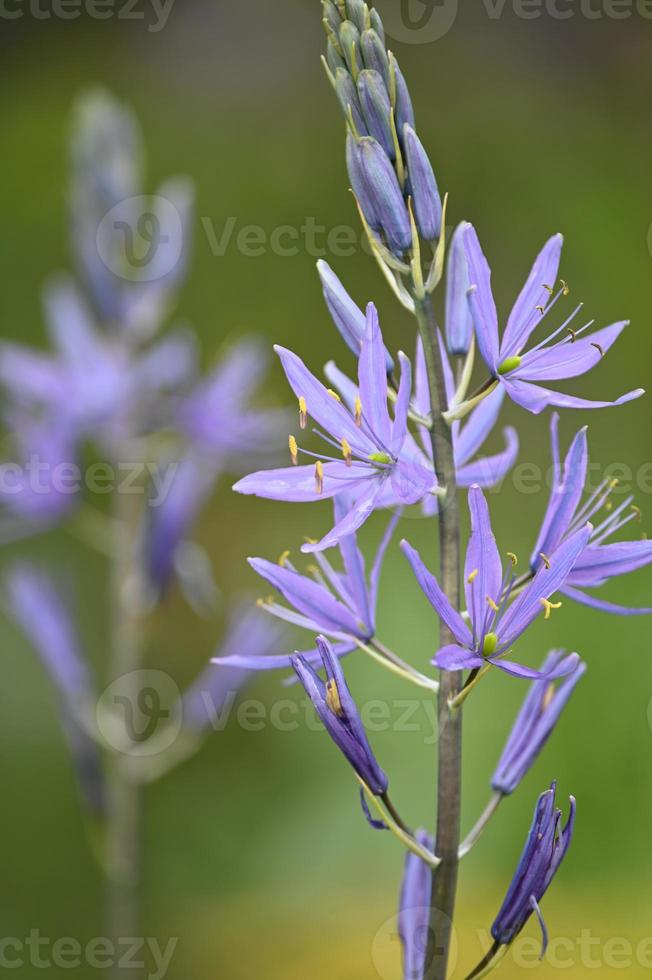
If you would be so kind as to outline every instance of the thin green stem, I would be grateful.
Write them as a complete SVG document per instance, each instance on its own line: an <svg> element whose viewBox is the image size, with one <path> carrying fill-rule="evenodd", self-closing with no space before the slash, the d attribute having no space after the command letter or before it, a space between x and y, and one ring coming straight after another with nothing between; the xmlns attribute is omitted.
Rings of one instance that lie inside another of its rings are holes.
<svg viewBox="0 0 652 980"><path fill-rule="evenodd" d="M432 879L431 917L424 980L446 980L456 896L459 858L461 799L462 711L451 711L450 705L460 693L462 681L461 673L442 672L438 701L440 739L438 757L436 854L441 862ZM415 301L417 319L424 350L433 420L431 439L435 471L440 485L446 491L439 508L440 579L443 590L455 609L460 606L460 533L455 468L451 430L442 417L447 408L443 370L438 344L437 329L432 302L430 297ZM440 646L446 646L456 641L442 620L440 626Z"/></svg>
<svg viewBox="0 0 652 980"><path fill-rule="evenodd" d="M469 854L482 835L498 808L504 798L503 794L499 792L495 792L475 825L460 846L459 851L460 861Z"/></svg>

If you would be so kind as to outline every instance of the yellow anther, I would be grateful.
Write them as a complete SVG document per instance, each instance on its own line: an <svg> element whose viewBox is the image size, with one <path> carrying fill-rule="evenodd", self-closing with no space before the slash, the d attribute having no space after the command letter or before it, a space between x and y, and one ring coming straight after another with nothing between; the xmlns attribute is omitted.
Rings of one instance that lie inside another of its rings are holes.
<svg viewBox="0 0 652 980"><path fill-rule="evenodd" d="M362 403L360 397L356 395L354 410L355 424L360 428L362 424Z"/></svg>
<svg viewBox="0 0 652 980"><path fill-rule="evenodd" d="M299 399L299 421L300 427L303 431L307 427L308 413L307 405L305 397L301 396Z"/></svg>
<svg viewBox="0 0 652 980"><path fill-rule="evenodd" d="M564 296L568 296L570 292L570 289L567 283L562 279L560 281L562 288L563 294Z"/></svg>
<svg viewBox="0 0 652 980"><path fill-rule="evenodd" d="M289 447L292 463L294 466L298 466L298 447L296 439L293 435L290 435L288 441Z"/></svg>
<svg viewBox="0 0 652 980"><path fill-rule="evenodd" d="M541 712L544 713L549 707L554 697L555 693L555 685L551 682L547 688L542 701L541 708Z"/></svg>
<svg viewBox="0 0 652 980"><path fill-rule="evenodd" d="M596 349L597 349L601 356L601 357L605 357L605 352L602 346L596 342L592 342L591 345L592 346Z"/></svg>
<svg viewBox="0 0 652 980"><path fill-rule="evenodd" d="M620 480L617 478L613 478L610 482L609 486L610 490L613 490L620 485Z"/></svg>
<svg viewBox="0 0 652 980"><path fill-rule="evenodd" d="M486 599L487 603L492 610L497 613L497 611L498 613L500 608L496 602L489 596L487 596Z"/></svg>
<svg viewBox="0 0 652 980"><path fill-rule="evenodd" d="M536 307L536 310L539 311L542 315L545 314L545 307L542 305L540 305Z"/></svg>
<svg viewBox="0 0 652 980"><path fill-rule="evenodd" d="M332 679L327 681L326 686L326 701L327 705L332 712L339 717L344 717L345 713L341 701L340 695L335 681Z"/></svg>
<svg viewBox="0 0 652 980"><path fill-rule="evenodd" d="M308 573L314 577L318 578L321 577L321 571L317 565L311 564L307 566Z"/></svg>
<svg viewBox="0 0 652 980"><path fill-rule="evenodd" d="M323 463L318 460L315 465L315 481L316 491L318 494L322 494L324 489L324 476Z"/></svg>
<svg viewBox="0 0 652 980"><path fill-rule="evenodd" d="M346 439L347 438L342 438L341 442L342 452L346 465L350 467L352 464L352 451L350 445Z"/></svg>
<svg viewBox="0 0 652 980"><path fill-rule="evenodd" d="M341 398L337 392L332 389L327 389L327 393L338 402L341 402Z"/></svg>
<svg viewBox="0 0 652 980"><path fill-rule="evenodd" d="M640 508L636 505L631 505L630 509L636 516L636 520L640 523L642 519L642 512Z"/></svg>
<svg viewBox="0 0 652 980"><path fill-rule="evenodd" d="M312 545L316 544L318 543L317 539L314 539L310 537L305 537L304 539L305 543Z"/></svg>
<svg viewBox="0 0 652 980"><path fill-rule="evenodd" d="M540 553L539 556L543 562L547 570L550 570L551 566L551 561L549 557L544 553Z"/></svg>
<svg viewBox="0 0 652 980"><path fill-rule="evenodd" d="M641 540L643 541L647 541L648 540L648 536L647 532L643 532L641 536Z"/></svg>
<svg viewBox="0 0 652 980"><path fill-rule="evenodd" d="M260 608L265 608L266 604L265 600L262 598L258 598L256 602L257 607Z"/></svg>
<svg viewBox="0 0 652 980"><path fill-rule="evenodd" d="M286 567L289 558L291 553L289 550L285 550L281 555L278 560L279 566L283 568Z"/></svg>
<svg viewBox="0 0 652 980"><path fill-rule="evenodd" d="M575 331L571 328L567 328L567 332L568 332L571 338L571 342L574 344L575 343L577 339L577 335Z"/></svg>
<svg viewBox="0 0 652 980"><path fill-rule="evenodd" d="M553 603L549 599L542 598L540 601L545 611L544 616L545 620L549 620L553 611L559 610L563 606L563 602Z"/></svg>
<svg viewBox="0 0 652 980"><path fill-rule="evenodd" d="M467 579L467 583L469 584L473 584L475 580L476 580L479 574L479 569L474 569L469 575Z"/></svg>
<svg viewBox="0 0 652 980"><path fill-rule="evenodd" d="M611 500L607 500L605 504L605 510L610 513L613 509L613 503Z"/></svg>
<svg viewBox="0 0 652 980"><path fill-rule="evenodd" d="M549 292L550 295L552 296L554 292L554 288L549 285L545 284L543 284L542 288Z"/></svg>
<svg viewBox="0 0 652 980"><path fill-rule="evenodd" d="M515 567L518 565L519 561L518 557L515 553L511 552L507 552L507 556L510 560L513 567Z"/></svg>

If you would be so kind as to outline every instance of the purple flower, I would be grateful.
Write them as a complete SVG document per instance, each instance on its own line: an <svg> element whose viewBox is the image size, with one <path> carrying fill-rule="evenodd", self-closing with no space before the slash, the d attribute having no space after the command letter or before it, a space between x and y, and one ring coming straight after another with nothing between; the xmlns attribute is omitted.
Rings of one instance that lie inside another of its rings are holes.
<svg viewBox="0 0 652 980"><path fill-rule="evenodd" d="M403 132L403 139L408 175L407 193L411 196L416 224L420 234L426 241L435 241L440 237L442 220L442 203L433 169L427 154L418 136L411 126L405 125Z"/></svg>
<svg viewBox="0 0 652 980"><path fill-rule="evenodd" d="M316 264L321 281L325 300L334 323L348 347L359 358L367 327L366 316L352 299L329 265L325 261L321 260ZM388 375L394 371L394 361L386 349L385 353Z"/></svg>
<svg viewBox="0 0 652 980"><path fill-rule="evenodd" d="M559 290L555 291L563 239L559 234L550 239L534 263L528 279L511 312L503 337L499 339L498 315L491 287L491 272L474 228L469 226L464 234L470 281L469 301L474 320L478 347L495 383L502 386L513 401L534 414L539 414L549 405L570 408L594 408L623 404L641 396L645 391L638 389L623 396L615 402L595 402L560 393L543 386L543 382L558 381L583 375L598 363L618 338L628 323L619 322L596 332L585 338L581 336L591 323L577 330L570 326L582 305L544 340L526 352L525 348L532 334L568 291L564 283Z"/></svg>
<svg viewBox="0 0 652 980"><path fill-rule="evenodd" d="M292 658L292 665L299 679L332 739L347 759L360 779L366 784L373 794L382 798L387 794L388 778L380 767L369 744L357 707L349 691L340 662L325 636L317 636L317 645L326 675L325 683L303 656L299 655Z"/></svg>
<svg viewBox="0 0 652 980"><path fill-rule="evenodd" d="M560 454L558 430L559 418L555 413L551 421L551 436L554 471L554 482L546 514L531 561L533 571L541 567L546 555L556 548L584 523L593 520L604 507L610 512L597 525L561 591L571 598L590 607L626 616L652 613L652 608L631 608L613 604L586 593L583 589L600 587L611 579L652 564L652 542L645 540L608 543L610 538L624 527L640 518L640 510L633 504L634 496L628 496L618 507L613 507L611 497L617 485L617 481L607 479L582 503L588 470L587 429L582 429L577 433L570 447L562 470Z"/></svg>
<svg viewBox="0 0 652 980"><path fill-rule="evenodd" d="M305 429L309 415L325 430L316 430L326 443L341 453L343 460L301 451L306 455L316 458L316 464L255 473L238 482L234 488L237 492L291 502L311 502L348 492L356 502L344 517L319 543L303 545L303 552L321 551L338 544L341 539L354 533L386 498L408 504L420 502L428 493L437 493L436 478L431 468L425 468L409 454L410 443L407 425L412 379L410 361L400 353L401 379L393 420L388 412L385 349L375 307L370 303L368 310L367 331L359 359L359 395L351 412L336 393L328 390L311 374L297 356L284 348L276 348L291 387L298 399L300 426ZM290 436L290 448L294 464L298 463L298 449L295 438Z"/></svg>
<svg viewBox="0 0 652 980"><path fill-rule="evenodd" d="M262 658L269 656L281 643L284 631L276 624L271 622L256 609L241 608L236 610L231 618L226 636L212 661L184 693L182 703L184 728L200 733L217 724L231 708L237 696L252 676L250 670L225 666L225 662L235 657L240 650L245 649L255 656Z"/></svg>
<svg viewBox="0 0 652 980"><path fill-rule="evenodd" d="M104 789L99 751L82 720L91 710L94 700L94 687L88 667L82 654L69 611L49 577L29 565L18 565L10 571L6 585L12 615L38 654L59 695L61 722L66 735L81 791L88 806L94 813L101 813L104 805Z"/></svg>
<svg viewBox="0 0 652 980"><path fill-rule="evenodd" d="M469 351L473 337L473 321L467 296L470 285L464 240L465 231L472 226L467 222L462 222L456 229L452 237L450 245L447 272L446 315L446 340L448 352L454 356L465 356Z"/></svg>
<svg viewBox="0 0 652 980"><path fill-rule="evenodd" d="M430 925L430 906L432 890L432 869L414 853L408 852L406 856L400 901L398 925L403 951L403 975L406 980L422 980L425 971ZM434 851L434 839L426 830L418 830L415 836L418 843L431 853Z"/></svg>
<svg viewBox="0 0 652 980"><path fill-rule="evenodd" d="M546 658L541 669L542 678L533 682L512 729L492 779L492 788L505 796L513 793L536 760L552 734L563 710L579 681L586 671L586 664L580 663L572 674L556 687L549 677L566 657L564 651L554 650Z"/></svg>
<svg viewBox="0 0 652 980"><path fill-rule="evenodd" d="M389 249L399 257L412 246L412 233L409 214L395 171L389 158L380 143L371 137L356 139L350 134L347 139L347 162L352 188L368 224L373 230L384 234Z"/></svg>
<svg viewBox="0 0 652 980"><path fill-rule="evenodd" d="M583 527L550 555L547 562L511 601L517 580L511 563L505 574L492 530L487 504L481 489L476 486L469 490L469 503L472 531L467 548L465 572L465 593L470 626L451 604L414 549L405 540L401 546L424 593L433 607L449 628L457 642L440 650L432 662L441 669L451 671L474 670L490 664L518 677L533 679L545 677L551 680L572 673L580 662L577 654L571 654L547 674L504 659L512 645L542 612L548 617L555 606L549 599L562 587L588 540L591 530L590 526Z"/></svg>
<svg viewBox="0 0 652 980"><path fill-rule="evenodd" d="M149 337L159 328L186 273L190 251L194 192L189 180L179 177L166 180L153 195L144 197L142 187L142 145L138 124L132 112L104 91L89 92L79 103L75 114L71 152L73 177L70 195L73 245L78 273L102 322L136 338ZM147 244L144 250L140 244L141 239Z"/></svg>
<svg viewBox="0 0 652 980"><path fill-rule="evenodd" d="M570 797L570 813L566 824L562 828L562 812L555 808L556 786L553 782L551 789L543 793L538 800L530 833L515 875L503 905L492 927L492 935L495 941L494 953L502 946L509 946L520 933L533 913L537 916L542 930L543 940L541 958L546 954L548 935L539 905L568 851L574 830L576 807L575 799Z"/></svg>
<svg viewBox="0 0 652 980"><path fill-rule="evenodd" d="M374 637L379 582L384 558L399 516L395 515L390 521L375 557L368 580L366 573L365 562L354 535L343 538L338 544L343 564L343 572L337 572L321 553L315 553L317 567L314 572L314 577L301 574L284 555L280 565L259 558L248 559L252 568L282 594L293 609L271 602L260 602L263 609L280 619L310 631L314 635L320 632L336 642L333 649L339 658L355 650L358 641L367 642ZM283 669L291 666L291 656L263 656L247 647L246 652L236 651L224 665L257 670ZM340 496L334 500L335 523L345 516L347 504ZM312 665L318 664L322 658L318 649L300 653Z"/></svg>

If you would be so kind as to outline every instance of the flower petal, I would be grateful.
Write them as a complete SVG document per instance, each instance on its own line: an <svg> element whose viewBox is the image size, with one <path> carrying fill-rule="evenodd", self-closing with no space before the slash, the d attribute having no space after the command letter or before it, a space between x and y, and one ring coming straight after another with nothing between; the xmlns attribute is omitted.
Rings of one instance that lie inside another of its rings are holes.
<svg viewBox="0 0 652 980"><path fill-rule="evenodd" d="M541 553L549 554L556 549L571 525L584 491L588 466L587 428L583 427L576 435L570 447L565 460L563 474L553 486L546 513L531 561L532 567L537 567L541 561L539 557ZM553 448L556 444L557 424L553 418Z"/></svg>
<svg viewBox="0 0 652 980"><path fill-rule="evenodd" d="M588 607L612 614L626 616L635 616L648 615L652 614L652 607L629 607L611 603L585 593L576 588L567 585L560 591L570 598Z"/></svg>
<svg viewBox="0 0 652 980"><path fill-rule="evenodd" d="M596 366L622 333L629 322L625 321L612 325L573 342L567 338L551 347L525 354L519 367L509 377L535 382L558 380L580 376Z"/></svg>
<svg viewBox="0 0 652 980"><path fill-rule="evenodd" d="M463 647L455 645L450 645L439 650L432 661L433 665L442 670L453 672L464 670L471 670L479 668L485 665L486 661L481 657L473 653L469 650Z"/></svg>
<svg viewBox="0 0 652 980"><path fill-rule="evenodd" d="M468 501L471 518L471 534L467 548L465 567L465 592L467 609L471 617L475 641L481 649L486 629L489 611L488 600L500 604L503 576L502 563L492 529L487 502L480 488L476 485L469 490Z"/></svg>
<svg viewBox="0 0 652 980"><path fill-rule="evenodd" d="M316 544L308 543L303 545L301 550L305 553L312 553L325 550L338 544L343 538L354 533L361 527L376 508L378 499L382 492L386 477L377 475L374 479L368 481L361 491L354 504L343 519Z"/></svg>
<svg viewBox="0 0 652 980"><path fill-rule="evenodd" d="M494 666L512 675L523 679L536 680L553 680L573 674L577 669L581 661L578 654L573 653L560 662L555 669L547 673L502 658L498 659L488 659Z"/></svg>
<svg viewBox="0 0 652 980"><path fill-rule="evenodd" d="M557 234L548 241L536 259L528 278L511 312L503 338L501 349L503 359L519 354L529 337L540 321L541 317L537 307L546 305L550 298L550 293L546 286L553 288L557 280L564 238L561 234Z"/></svg>
<svg viewBox="0 0 652 980"><path fill-rule="evenodd" d="M491 287L491 270L481 247L475 228L470 225L463 234L471 286L469 293L469 303L475 326L478 347L485 363L492 374L496 373L499 364L500 348L498 332L498 317Z"/></svg>
<svg viewBox="0 0 652 980"><path fill-rule="evenodd" d="M469 628L458 611L453 608L450 602L441 589L435 577L427 568L421 559L419 554L407 541L403 540L400 547L410 564L420 586L426 597L435 610L437 614L446 624L460 644L470 646L472 642L472 636Z"/></svg>
<svg viewBox="0 0 652 980"><path fill-rule="evenodd" d="M317 489L314 465L291 467L273 470L258 471L245 477L232 487L236 492L246 495L254 495L263 498L291 502L312 502L330 498L342 492L360 488L364 483L375 482L376 473L373 468L360 463L354 463L350 468L344 461L325 463L323 467L323 490Z"/></svg>
<svg viewBox="0 0 652 980"><path fill-rule="evenodd" d="M471 413L466 424L462 428L455 442L455 460L457 466L462 466L478 452L494 428L501 410L505 396L504 386L500 386L482 401L478 407Z"/></svg>
<svg viewBox="0 0 652 980"><path fill-rule="evenodd" d="M548 406L576 409L595 409L620 406L642 397L645 393L645 389L636 389L622 396L614 401L595 401L564 394L518 379L511 380L511 376L502 381L510 398L522 407L536 415L541 414Z"/></svg>
<svg viewBox="0 0 652 980"><path fill-rule="evenodd" d="M359 387L362 406L362 415L367 433L374 442L374 447L389 450L391 435L391 422L387 405L387 382L385 349L380 328L376 307L371 302L367 308L367 326L359 361Z"/></svg>

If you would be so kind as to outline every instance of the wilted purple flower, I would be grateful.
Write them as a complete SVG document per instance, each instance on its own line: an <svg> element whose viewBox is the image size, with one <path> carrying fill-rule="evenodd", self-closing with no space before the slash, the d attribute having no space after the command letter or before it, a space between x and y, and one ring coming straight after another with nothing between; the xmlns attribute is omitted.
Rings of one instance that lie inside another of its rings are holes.
<svg viewBox="0 0 652 980"><path fill-rule="evenodd" d="M424 147L413 128L406 124L403 133L403 142L408 175L407 194L411 196L415 219L420 235L427 241L435 241L440 237L442 220L442 203L433 169Z"/></svg>
<svg viewBox="0 0 652 980"><path fill-rule="evenodd" d="M229 667L224 664L244 649L261 658L271 655L280 645L283 635L282 629L254 608L237 608L231 618L226 635L212 661L184 693L182 701L182 714L184 727L199 734L218 722L231 707L237 696L251 677L251 671L241 668Z"/></svg>
<svg viewBox="0 0 652 980"><path fill-rule="evenodd" d="M569 290L564 283L555 291L563 240L561 234L551 238L536 260L526 283L511 312L503 337L499 339L498 317L491 287L491 272L474 228L469 226L464 233L471 286L469 297L479 349L494 382L503 386L512 400L534 414L539 414L549 405L570 408L596 408L623 404L644 395L643 389L636 389L614 402L596 402L560 393L542 386L541 382L558 381L583 375L598 363L618 338L627 325L625 320L593 333L586 339L580 336L592 323L576 330L570 325L581 309L581 305L544 340L525 353L525 347L534 331Z"/></svg>
<svg viewBox="0 0 652 980"><path fill-rule="evenodd" d="M375 231L384 234L389 249L400 257L412 245L412 233L408 210L395 171L389 158L380 143L371 137L354 138L350 134L347 138L347 161L351 186L369 226Z"/></svg>
<svg viewBox="0 0 652 980"><path fill-rule="evenodd" d="M452 356L465 356L469 351L473 336L473 320L468 301L468 291L470 287L469 272L464 239L465 231L472 226L467 222L462 222L456 229L452 237L449 250L447 273L446 312L445 329L447 349Z"/></svg>
<svg viewBox="0 0 652 980"><path fill-rule="evenodd" d="M551 436L554 473L554 482L546 514L531 561L534 572L543 564L546 555L555 548L585 522L593 520L604 507L610 510L606 518L598 523L561 591L571 598L590 607L626 616L652 613L652 608L632 608L613 604L586 593L583 589L603 586L612 578L637 570L652 563L652 542L647 540L607 543L611 537L624 527L640 518L640 509L633 505L634 496L629 496L617 507L612 506L611 497L619 482L607 479L582 503L589 462L586 429L580 430L576 435L567 454L562 471L558 432L559 417L555 414L551 421Z"/></svg>
<svg viewBox="0 0 652 980"><path fill-rule="evenodd" d="M338 278L328 264L321 259L317 264L318 271L321 281L325 300L334 323L349 349L359 358L360 353L367 329L366 316L352 299ZM388 375L394 371L394 361L386 349L385 353Z"/></svg>
<svg viewBox="0 0 652 980"><path fill-rule="evenodd" d="M380 767L369 744L357 707L349 691L340 662L325 636L317 636L317 645L326 675L325 683L305 658L300 655L293 658L292 665L299 679L332 739L347 759L360 779L366 784L373 794L382 798L387 794L388 778ZM362 791L363 806L369 820L369 815L364 804L364 791Z"/></svg>
<svg viewBox="0 0 652 980"><path fill-rule="evenodd" d="M489 963L496 957L501 947L510 945L523 929L532 914L536 915L541 927L543 937L541 959L545 954L548 943L548 934L539 905L568 851L574 830L576 807L575 799L570 797L570 813L566 824L562 827L562 812L554 808L556 787L553 782L551 789L543 793L538 800L530 833L517 870L504 903L492 927L491 932L495 942L489 954L467 980L480 976Z"/></svg>
<svg viewBox="0 0 652 980"><path fill-rule="evenodd" d="M579 681L586 671L586 664L580 662L572 674L556 687L549 677L566 657L565 651L555 650L549 653L541 668L542 678L533 682L512 729L492 779L492 788L504 796L513 793L532 766L552 734L562 712Z"/></svg>
<svg viewBox="0 0 652 980"><path fill-rule="evenodd" d="M75 116L71 149L73 177L70 196L73 242L77 270L93 300L94 306L103 323L140 338L149 336L159 328L176 290L185 275L190 250L193 190L190 180L175 177L161 185L153 196L144 196L142 188L142 148L138 124L132 112L103 91L89 92L80 100Z"/></svg>
<svg viewBox="0 0 652 980"><path fill-rule="evenodd" d="M309 415L326 431L318 432L328 444L341 452L343 460L301 451L316 458L316 464L255 473L238 482L234 488L237 492L291 502L309 502L336 496L346 491L355 497L355 503L344 517L319 543L303 545L303 552L321 551L336 545L343 538L355 532L384 500L399 498L402 504L416 503L437 490L436 478L431 468L426 469L404 452L409 447L407 422L412 380L410 361L400 353L401 377L393 421L388 411L385 349L375 307L371 303L368 309L367 330L359 361L359 394L352 412L346 408L337 394L325 388L309 371L297 356L284 348L277 347L287 378L299 402L300 426L305 429ZM289 444L293 462L297 465L299 449L292 435Z"/></svg>
<svg viewBox="0 0 652 980"><path fill-rule="evenodd" d="M49 577L29 565L18 565L10 571L6 584L11 614L37 652L59 695L61 720L69 745L80 788L86 803L93 812L101 813L104 803L104 790L99 750L81 719L90 711L93 701L93 684L89 670L82 654L69 611Z"/></svg>
<svg viewBox="0 0 652 980"><path fill-rule="evenodd" d="M280 619L310 631L314 635L320 632L336 642L333 649L339 658L355 650L358 641L367 642L374 637L379 582L384 558L399 516L395 515L391 520L380 544L367 580L364 558L358 546L355 534L344 538L338 543L344 570L338 573L321 553L314 554L317 564L313 577L301 574L284 554L281 565L257 558L249 559L250 566L275 588L279 590L293 608L289 609L274 602L260 602L263 609ZM244 646L245 653L238 649L225 665L260 670L281 669L291 666L291 656L264 657ZM335 524L345 516L348 504L340 496L334 499ZM321 657L317 648L300 654L311 664L319 664Z"/></svg>
<svg viewBox="0 0 652 980"><path fill-rule="evenodd" d="M400 901L398 925L403 951L403 975L406 980L423 980L425 971L430 925L430 907L432 891L432 869L422 859L412 852L407 852ZM429 852L434 852L434 839L426 830L418 830L415 836L417 842Z"/></svg>
<svg viewBox="0 0 652 980"><path fill-rule="evenodd" d="M468 491L472 530L467 549L465 572L465 590L470 626L452 605L415 550L405 540L401 545L421 587L432 606L450 629L457 642L440 650L432 662L441 669L451 671L474 670L490 664L518 677L533 679L545 677L551 680L572 673L579 663L578 654L570 654L547 674L504 659L511 646L542 612L548 617L555 606L549 600L563 585L587 542L591 531L590 526L583 527L551 554L546 564L510 603L516 580L512 565L505 574L491 526L488 508L482 490L476 486Z"/></svg>

